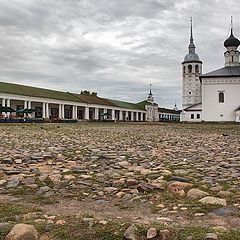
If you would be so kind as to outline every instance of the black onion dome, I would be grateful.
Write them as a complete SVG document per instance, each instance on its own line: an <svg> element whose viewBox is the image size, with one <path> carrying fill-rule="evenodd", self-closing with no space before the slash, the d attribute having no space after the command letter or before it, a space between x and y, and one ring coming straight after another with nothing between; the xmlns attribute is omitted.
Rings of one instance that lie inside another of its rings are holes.
<svg viewBox="0 0 240 240"><path fill-rule="evenodd" d="M226 48L229 47L238 47L240 45L240 41L235 37L234 37L232 29L231 28L231 33L228 39L225 40L224 45Z"/></svg>

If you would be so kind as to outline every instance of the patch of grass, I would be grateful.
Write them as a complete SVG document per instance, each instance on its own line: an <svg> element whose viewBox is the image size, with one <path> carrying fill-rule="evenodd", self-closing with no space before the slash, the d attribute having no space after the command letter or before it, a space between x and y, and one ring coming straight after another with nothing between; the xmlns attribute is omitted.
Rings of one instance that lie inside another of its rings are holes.
<svg viewBox="0 0 240 240"><path fill-rule="evenodd" d="M90 212L86 212L82 213L82 218L94 218L94 215Z"/></svg>
<svg viewBox="0 0 240 240"><path fill-rule="evenodd" d="M42 204L53 204L57 202L57 201L54 196L48 197L43 196L39 195L41 196L34 196L32 197L32 201L33 203Z"/></svg>
<svg viewBox="0 0 240 240"><path fill-rule="evenodd" d="M10 191L11 194L14 195L19 196L32 195L35 191L34 189L30 188L29 188L26 186L21 186L23 187L16 188Z"/></svg>
<svg viewBox="0 0 240 240"><path fill-rule="evenodd" d="M230 230L230 231L222 233L219 235L219 239L222 240L240 240L240 230Z"/></svg>
<svg viewBox="0 0 240 240"><path fill-rule="evenodd" d="M15 221L15 217L16 215L25 214L31 212L39 212L40 210L36 208L27 207L19 205L3 203L0 203L0 221Z"/></svg>
<svg viewBox="0 0 240 240"><path fill-rule="evenodd" d="M191 226L180 229L176 229L174 234L175 236L171 239L174 240L184 240L188 238L186 237L192 236L192 239L195 240L201 240L205 239L206 235L209 231L209 229L207 228Z"/></svg>
<svg viewBox="0 0 240 240"><path fill-rule="evenodd" d="M0 240L4 240L6 236L10 231L13 226L13 224L10 224L5 227L1 228L0 229Z"/></svg>
<svg viewBox="0 0 240 240"><path fill-rule="evenodd" d="M45 185L50 186L48 187L53 188L54 187L54 183L53 182L48 175L44 181L43 181Z"/></svg>
<svg viewBox="0 0 240 240"><path fill-rule="evenodd" d="M124 209L128 209L131 207L128 205L124 204L124 202L120 201L118 201L113 204L123 210Z"/></svg>
<svg viewBox="0 0 240 240"><path fill-rule="evenodd" d="M136 231L138 236L142 237L140 236L146 236L147 234L147 230L146 226L142 225L136 225L136 227L137 231Z"/></svg>
<svg viewBox="0 0 240 240"><path fill-rule="evenodd" d="M122 240L123 238L124 233L127 228L126 224L124 223L110 222L109 221L107 225L97 225L97 227L95 229L96 233L98 237L97 239L104 240Z"/></svg>
<svg viewBox="0 0 240 240"><path fill-rule="evenodd" d="M231 183L227 182L222 182L221 184L223 192L224 191L228 190L231 186Z"/></svg>
<svg viewBox="0 0 240 240"><path fill-rule="evenodd" d="M75 239L71 237L72 232L69 232L68 228L65 226L60 226L58 227L55 229L54 229L53 233L54 237L55 237L60 240L61 239L68 240Z"/></svg>

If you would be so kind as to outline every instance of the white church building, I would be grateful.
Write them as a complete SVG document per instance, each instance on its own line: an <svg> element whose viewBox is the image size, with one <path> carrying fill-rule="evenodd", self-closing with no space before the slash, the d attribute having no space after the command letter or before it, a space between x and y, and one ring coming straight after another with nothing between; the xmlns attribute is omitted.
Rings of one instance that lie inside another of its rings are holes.
<svg viewBox="0 0 240 240"><path fill-rule="evenodd" d="M180 118L181 122L240 122L240 70L239 53L238 49L240 42L233 34L233 28L231 25L231 32L229 38L225 40L224 45L226 49L224 54L225 60L225 66L221 68L205 74L202 74L202 62L195 51L195 46L193 41L192 26L192 20L191 23L189 52L185 57L182 63L182 79L183 84L182 101L182 110Z"/></svg>

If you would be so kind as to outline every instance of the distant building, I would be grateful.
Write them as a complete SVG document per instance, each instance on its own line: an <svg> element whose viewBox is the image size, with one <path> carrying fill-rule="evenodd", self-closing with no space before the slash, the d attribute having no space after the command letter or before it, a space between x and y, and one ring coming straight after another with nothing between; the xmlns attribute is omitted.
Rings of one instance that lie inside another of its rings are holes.
<svg viewBox="0 0 240 240"><path fill-rule="evenodd" d="M233 35L233 28L231 25L231 32L229 38L223 43L227 50L224 54L225 58L225 67L216 70L202 75L202 63L195 51L195 46L193 42L192 27L192 20L191 23L191 28L189 49L189 53L186 55L182 64L183 66L182 70L183 74L183 110L181 113L181 121L194 122L200 122L204 121L211 122L240 122L240 67L238 46L240 45L240 41Z"/></svg>
<svg viewBox="0 0 240 240"><path fill-rule="evenodd" d="M11 118L11 122L22 122L27 119L27 120L31 119L38 122L49 121L63 121L92 120L94 121L106 119L114 121L134 121L138 122L143 121L156 122L160 120L161 112L159 112L158 104L155 104L151 88L147 100L137 103L132 103L123 101L101 98L95 95L91 96L67 92L56 91L52 90L27 86L3 82L0 82L0 91L1 107L7 107L17 111L15 112L7 112L8 117ZM24 109L33 110L33 112L27 113L20 111ZM4 116L2 116L2 122L6 120ZM3 111L1 115L5 115Z"/></svg>

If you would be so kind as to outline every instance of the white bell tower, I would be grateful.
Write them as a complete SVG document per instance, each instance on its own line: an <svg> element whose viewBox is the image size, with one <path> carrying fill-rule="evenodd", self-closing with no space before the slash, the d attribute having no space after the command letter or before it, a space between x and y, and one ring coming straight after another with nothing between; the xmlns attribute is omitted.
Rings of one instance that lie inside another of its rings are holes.
<svg viewBox="0 0 240 240"><path fill-rule="evenodd" d="M240 41L234 36L233 31L233 21L231 16L231 32L229 37L226 41L225 39L224 45L226 48L227 49L225 53L224 52L225 62L225 66L228 67L240 66L239 57L240 54L238 50L236 49L239 47L240 43Z"/></svg>
<svg viewBox="0 0 240 240"><path fill-rule="evenodd" d="M202 73L202 62L199 58L199 57L195 52L195 46L193 40L192 19L191 17L190 26L190 43L188 49L189 49L189 53L185 56L184 60L182 63L182 84L183 82L182 91L182 97L183 95L182 104L182 108L184 109L193 105L201 102L202 100L201 85L199 77Z"/></svg>

